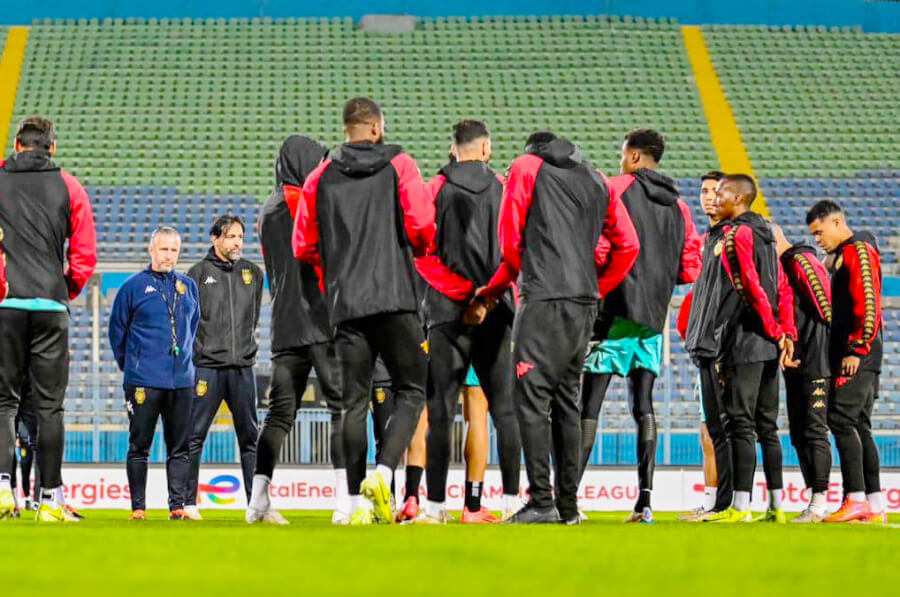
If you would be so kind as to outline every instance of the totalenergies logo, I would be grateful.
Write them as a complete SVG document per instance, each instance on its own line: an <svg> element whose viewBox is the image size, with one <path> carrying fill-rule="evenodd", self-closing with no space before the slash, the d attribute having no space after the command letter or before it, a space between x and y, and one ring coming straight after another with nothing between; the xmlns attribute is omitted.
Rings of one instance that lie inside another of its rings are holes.
<svg viewBox="0 0 900 597"><path fill-rule="evenodd" d="M200 483L198 489L200 493L205 493L209 500L216 504L223 505L231 504L235 502L235 497L223 497L236 493L240 487L240 482L234 475L219 475L210 480L208 484Z"/></svg>

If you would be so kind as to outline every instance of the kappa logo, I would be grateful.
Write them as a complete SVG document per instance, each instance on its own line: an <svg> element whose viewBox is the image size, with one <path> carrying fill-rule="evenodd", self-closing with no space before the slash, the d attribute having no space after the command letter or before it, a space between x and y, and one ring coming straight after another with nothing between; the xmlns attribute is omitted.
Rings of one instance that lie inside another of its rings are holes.
<svg viewBox="0 0 900 597"><path fill-rule="evenodd" d="M825 396L826 394L825 390L821 387L819 387L811 394L814 396Z"/></svg>
<svg viewBox="0 0 900 597"><path fill-rule="evenodd" d="M209 285L217 283L216 279L210 275L203 281L204 285Z"/></svg>
<svg viewBox="0 0 900 597"><path fill-rule="evenodd" d="M524 361L521 361L516 364L516 372L517 378L521 378L529 372L535 368L535 365Z"/></svg>
<svg viewBox="0 0 900 597"><path fill-rule="evenodd" d="M150 285L147 285L144 291L145 294L156 292L157 290L154 286Z"/></svg>
<svg viewBox="0 0 900 597"><path fill-rule="evenodd" d="M817 400L812 406L812 408L817 409L827 408L826 407L825 402L822 400Z"/></svg>

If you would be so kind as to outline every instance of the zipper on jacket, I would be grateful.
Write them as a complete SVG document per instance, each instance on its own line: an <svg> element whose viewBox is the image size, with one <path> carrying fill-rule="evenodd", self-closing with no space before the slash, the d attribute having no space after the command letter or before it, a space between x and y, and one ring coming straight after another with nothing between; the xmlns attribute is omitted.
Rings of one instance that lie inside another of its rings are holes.
<svg viewBox="0 0 900 597"><path fill-rule="evenodd" d="M236 362L236 345L235 322L235 317L233 299L233 291L234 269L233 267L228 276L229 284L228 282L231 323L232 353L231 352L232 362Z"/></svg>

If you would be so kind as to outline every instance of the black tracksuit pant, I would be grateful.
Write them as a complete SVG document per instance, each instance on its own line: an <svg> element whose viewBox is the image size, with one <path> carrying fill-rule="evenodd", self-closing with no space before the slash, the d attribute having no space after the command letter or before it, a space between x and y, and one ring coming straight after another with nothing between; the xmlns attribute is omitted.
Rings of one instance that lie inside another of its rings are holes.
<svg viewBox="0 0 900 597"><path fill-rule="evenodd" d="M346 467L343 455L341 412L341 375L333 343L328 342L305 346L281 352L273 357L273 367L269 395L269 414L263 425L259 441L255 473L271 478L285 438L292 429L301 398L306 388L311 370L315 368L321 391L331 413L330 436L330 450L333 467L337 469Z"/></svg>
<svg viewBox="0 0 900 597"><path fill-rule="evenodd" d="M512 355L510 350L512 315L504 306L493 311L481 325L473 326L456 322L436 326L430 329L428 338L430 351L428 399L427 403L429 423L427 471L428 500L435 502L444 502L451 451L451 430L459 395L470 365L475 369L487 399L490 413L496 429L501 472L504 494L518 495L521 461L521 440L513 402L513 384Z"/></svg>
<svg viewBox="0 0 900 597"><path fill-rule="evenodd" d="M597 312L596 302L585 303L572 300L552 300L524 303L517 313L513 330L515 373L514 399L520 428L530 489L530 502L537 507L548 507L554 504L550 475L551 440L558 491L556 506L564 520L577 515L577 492L581 453L581 406L579 384L588 345Z"/></svg>
<svg viewBox="0 0 900 597"><path fill-rule="evenodd" d="M68 339L69 317L67 312L36 312L0 307L0 474L11 474L14 465L15 420L26 385L26 380L30 380L29 390L37 413L37 461L43 488L55 488L62 485L61 470L64 442L63 403L68 382L69 364Z"/></svg>
<svg viewBox="0 0 900 597"><path fill-rule="evenodd" d="M185 499L186 505L196 505L201 455L208 433L223 400L227 404L232 416L239 447L245 492L249 503L256 461L259 432L257 416L257 392L255 375L252 367L237 367L207 368L197 367L194 401L192 407L191 432L188 445L191 463L190 476Z"/></svg>
<svg viewBox="0 0 900 597"><path fill-rule="evenodd" d="M763 466L769 491L783 489L782 452L777 432L778 400L778 361L763 362L723 367L725 378L724 403L728 418L726 427L732 446L732 461L735 491L752 491L753 480L756 464L755 442L759 442L762 448Z"/></svg>
<svg viewBox="0 0 900 597"><path fill-rule="evenodd" d="M799 466L806 486L816 493L827 491L832 463L832 457L827 418L830 386L831 380L827 378L808 380L799 372L788 370L784 372L786 391L786 399L791 441L797 454Z"/></svg>
<svg viewBox="0 0 900 597"><path fill-rule="evenodd" d="M871 432L871 414L873 409L877 375L870 371L858 371L854 378L834 378L828 411L828 424L833 434L840 459L844 489L845 493L864 491L871 494L880 490L878 453Z"/></svg>
<svg viewBox="0 0 900 597"><path fill-rule="evenodd" d="M184 507L190 475L190 459L188 446L191 429L191 410L193 399L193 388L181 388L172 390L138 387L125 385L126 408L129 416L129 446L126 463L126 469L131 494L132 510L146 509L146 486L148 466L147 462L154 435L157 420L161 415L167 454L166 467L168 490L168 503L170 511Z"/></svg>
<svg viewBox="0 0 900 597"><path fill-rule="evenodd" d="M343 431L344 453L347 464L348 488L350 495L358 495L366 473L367 435L366 427L370 392L375 359L380 355L391 378L395 408L386 428L384 441L378 463L395 469L410 442L425 404L425 390L428 372L427 353L428 348L419 316L413 312L400 312L375 315L343 322L337 326L335 345L343 376L342 401L344 410Z"/></svg>
<svg viewBox="0 0 900 597"><path fill-rule="evenodd" d="M714 448L717 471L717 488L716 501L713 510L718 512L727 509L732 504L734 487L732 465L732 444L727 429L728 418L723 399L723 385L716 361L712 358L704 358L699 360L701 398L705 415L705 422Z"/></svg>
<svg viewBox="0 0 900 597"><path fill-rule="evenodd" d="M40 472L35 469L35 482L32 496L31 475L36 451L37 429L37 414L27 384L26 389L23 393L23 399L15 419L16 429L19 447L18 453L21 472L19 485L22 489L23 495L27 498L32 497L36 502L40 497ZM11 474L13 487L17 486L16 466L12 466Z"/></svg>

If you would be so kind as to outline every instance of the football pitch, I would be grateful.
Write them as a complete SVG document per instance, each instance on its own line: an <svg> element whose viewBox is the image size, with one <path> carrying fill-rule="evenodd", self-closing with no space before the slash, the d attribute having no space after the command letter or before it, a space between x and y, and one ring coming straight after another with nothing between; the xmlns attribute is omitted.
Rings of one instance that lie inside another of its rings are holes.
<svg viewBox="0 0 900 597"><path fill-rule="evenodd" d="M689 524L676 521L674 514L659 513L655 525L621 525L622 513L594 513L582 527L544 526L414 526L333 527L328 512L284 511L292 526L247 526L238 511L206 511L204 522L168 521L163 511L151 511L146 522L127 522L127 512L88 510L84 523L39 526L30 518L0 522L0 534L7 549L5 587L39 587L42 594L73 595L111 594L160 596L249 594L286 595L349 594L370 597L393 595L556 595L695 594L839 594L882 593L900 582L897 555L900 538L897 514L887 527L852 525Z"/></svg>

